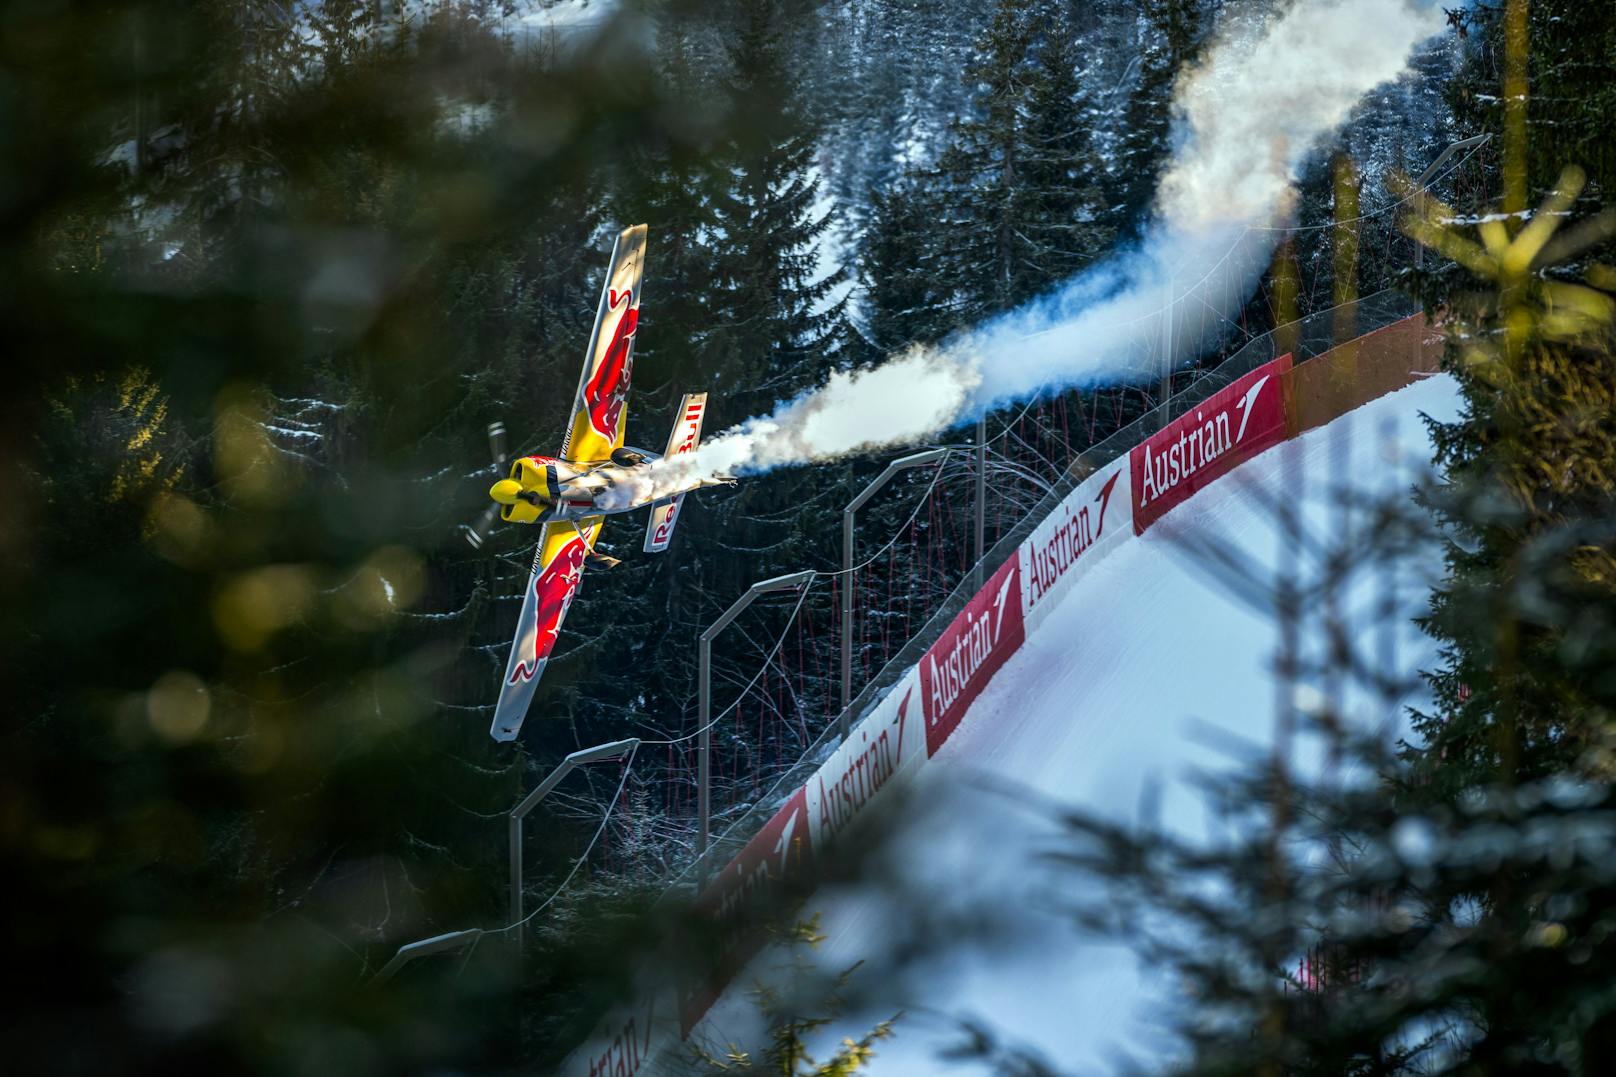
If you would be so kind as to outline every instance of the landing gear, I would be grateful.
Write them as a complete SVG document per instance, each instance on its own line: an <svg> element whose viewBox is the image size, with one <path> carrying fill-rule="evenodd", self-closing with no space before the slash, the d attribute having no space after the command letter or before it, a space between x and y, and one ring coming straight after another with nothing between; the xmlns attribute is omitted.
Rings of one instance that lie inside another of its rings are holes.
<svg viewBox="0 0 1616 1077"><path fill-rule="evenodd" d="M581 529L576 521L570 521L575 531L584 543L587 554L590 559L600 563L609 568L614 568L622 564L620 560L597 552L593 549L587 537Z"/></svg>

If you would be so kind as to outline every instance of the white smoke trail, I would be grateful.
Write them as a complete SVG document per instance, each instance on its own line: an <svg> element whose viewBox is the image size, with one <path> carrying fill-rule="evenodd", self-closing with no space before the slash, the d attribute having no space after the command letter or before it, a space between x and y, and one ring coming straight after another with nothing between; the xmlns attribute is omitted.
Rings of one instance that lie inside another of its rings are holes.
<svg viewBox="0 0 1616 1077"><path fill-rule="evenodd" d="M621 497L664 496L705 476L752 473L917 441L1003 404L1052 390L1159 375L1164 359L1199 347L1226 314L1237 311L1263 271L1294 207L1297 172L1319 142L1342 124L1365 93L1402 73L1418 43L1442 29L1441 8L1424 0L1298 0L1280 15L1253 28L1227 30L1201 63L1181 78L1175 94L1177 151L1158 187L1155 214L1136 249L1116 254L1048 295L937 348L915 348L864 372L833 375L826 385L710 439L694 453L656 463L642 488L619 488Z"/></svg>

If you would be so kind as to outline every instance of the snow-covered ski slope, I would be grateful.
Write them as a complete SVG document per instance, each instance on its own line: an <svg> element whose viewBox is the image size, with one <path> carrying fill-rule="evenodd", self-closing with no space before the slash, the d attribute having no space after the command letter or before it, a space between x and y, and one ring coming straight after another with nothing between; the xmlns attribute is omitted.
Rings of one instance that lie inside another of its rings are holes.
<svg viewBox="0 0 1616 1077"><path fill-rule="evenodd" d="M868 864L875 877L857 887L821 887L802 915L818 914L825 939L810 963L832 972L865 961L850 983L848 1011L814 1038L821 1057L901 1008L895 1036L881 1044L871 1071L879 1075L994 1072L980 1063L939 1060L938 1049L961 1040L957 1018L970 1018L1067 1073L1104 1068L1124 1054L1146 1065L1173 1049L1157 1023L1172 1002L1173 985L1142 966L1123 938L1104 945L1080 938L1060 909L1078 877L1038 859L1056 837L1048 806L1070 803L1128 819L1154 799L1164 822L1193 834L1212 824L1185 777L1261 750L1271 743L1279 630L1273 616L1209 572L1205 553L1215 541L1228 543L1265 574L1290 569L1306 579L1321 572L1315 555L1296 555L1275 517L1274 498L1301 505L1304 528L1329 542L1365 520L1341 508L1338 493L1402 497L1427 466L1431 446L1420 413L1451 420L1460 406L1452 379L1435 375L1271 448L1212 484L1096 563L1039 617L1027 616L1027 634L917 776L903 826ZM1420 550L1391 583L1377 572L1349 586L1343 605L1361 645L1411 671L1430 663L1431 646L1406 619L1422 608L1440 553ZM750 988L760 981L786 987L792 958L775 946L751 961L691 1032L697 1042L758 1047L761 1024ZM1379 611L1391 587L1402 628L1388 634ZM1318 646L1318 633L1303 624L1303 646ZM1385 705L1359 710L1384 717Z"/></svg>

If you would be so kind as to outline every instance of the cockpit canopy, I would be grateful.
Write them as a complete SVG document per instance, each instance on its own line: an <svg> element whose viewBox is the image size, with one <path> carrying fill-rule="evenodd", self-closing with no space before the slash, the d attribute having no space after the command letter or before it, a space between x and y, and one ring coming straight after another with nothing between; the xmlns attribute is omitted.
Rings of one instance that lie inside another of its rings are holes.
<svg viewBox="0 0 1616 1077"><path fill-rule="evenodd" d="M649 454L637 449L627 446L623 446L613 450L610 456L611 463L624 467L634 467L646 462L650 459Z"/></svg>

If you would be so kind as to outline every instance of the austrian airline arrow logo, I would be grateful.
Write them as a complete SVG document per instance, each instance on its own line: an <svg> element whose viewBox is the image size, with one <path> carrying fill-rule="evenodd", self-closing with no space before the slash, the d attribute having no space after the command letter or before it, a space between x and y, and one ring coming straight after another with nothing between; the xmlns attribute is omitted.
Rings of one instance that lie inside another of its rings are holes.
<svg viewBox="0 0 1616 1077"><path fill-rule="evenodd" d="M901 763L904 733L906 725L906 714L913 692L912 684L905 694L897 709L896 723L898 728L897 759Z"/></svg>
<svg viewBox="0 0 1616 1077"><path fill-rule="evenodd" d="M1096 537L1103 534L1105 515L1109 500L1113 490L1121 476L1122 472L1119 468L1104 485L1096 499L1100 504L1100 510L1095 533Z"/></svg>
<svg viewBox="0 0 1616 1077"><path fill-rule="evenodd" d="M794 833L800 814L800 808L792 811L784 825L781 836L777 842L773 851L779 858L779 875L783 878L786 874Z"/></svg>
<svg viewBox="0 0 1616 1077"><path fill-rule="evenodd" d="M1000 587L995 603L996 612L994 625L993 638L990 646L995 646L999 638L1007 595L1013 579L1013 574L1006 574L1005 578Z"/></svg>
<svg viewBox="0 0 1616 1077"><path fill-rule="evenodd" d="M1249 388L1242 399L1235 406L1242 411L1242 418L1235 439L1236 444L1241 443L1252 413L1252 406L1256 398L1266 384L1270 379L1271 375L1264 375Z"/></svg>

